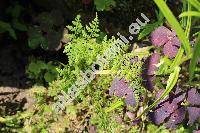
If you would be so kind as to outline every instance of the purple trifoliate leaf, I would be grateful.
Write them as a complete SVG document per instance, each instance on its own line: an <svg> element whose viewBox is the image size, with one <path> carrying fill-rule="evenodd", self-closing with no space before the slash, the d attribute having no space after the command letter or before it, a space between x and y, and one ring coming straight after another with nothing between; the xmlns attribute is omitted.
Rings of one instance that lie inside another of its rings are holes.
<svg viewBox="0 0 200 133"><path fill-rule="evenodd" d="M188 124L192 125L199 117L200 119L200 108L196 107L187 107L188 112L189 116L189 119Z"/></svg>
<svg viewBox="0 0 200 133"><path fill-rule="evenodd" d="M163 54L167 56L171 59L175 57L178 52L178 47L173 45L172 46L170 42L165 45L164 46L163 50Z"/></svg>
<svg viewBox="0 0 200 133"><path fill-rule="evenodd" d="M125 83L127 82L123 79L121 79L115 78L113 81L111 86L109 90L109 94L112 95L114 94L115 95L119 97L121 97L125 98L125 101L127 105L135 106L136 104L136 102L133 91L130 87L129 89L128 83Z"/></svg>
<svg viewBox="0 0 200 133"><path fill-rule="evenodd" d="M196 91L198 90L193 88L189 90L188 93L187 101L192 105L200 105L200 94Z"/></svg>
<svg viewBox="0 0 200 133"><path fill-rule="evenodd" d="M151 41L153 45L157 46L161 46L165 44L166 42L167 44L167 42L170 38L174 36L174 32L173 34L172 31L171 31L167 28L163 26L159 27L152 32L151 37Z"/></svg>
<svg viewBox="0 0 200 133"><path fill-rule="evenodd" d="M186 111L184 107L182 107L178 109L174 111L174 112L170 117L170 118L166 124L164 125L168 128L174 128L178 125L177 124L181 123L184 119L185 117Z"/></svg>

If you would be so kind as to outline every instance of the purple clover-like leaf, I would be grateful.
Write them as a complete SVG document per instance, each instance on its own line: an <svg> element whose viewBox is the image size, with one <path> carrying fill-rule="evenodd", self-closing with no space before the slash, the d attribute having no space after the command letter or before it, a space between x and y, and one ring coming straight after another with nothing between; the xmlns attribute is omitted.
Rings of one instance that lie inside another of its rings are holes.
<svg viewBox="0 0 200 133"><path fill-rule="evenodd" d="M148 63L147 71L147 75L154 75L155 72L157 68L156 64L158 64L160 60L160 54L156 53L152 54L148 59L148 61L147 65Z"/></svg>
<svg viewBox="0 0 200 133"><path fill-rule="evenodd" d="M150 113L150 118L154 123L158 125L164 123L167 128L174 128L185 119L186 113L187 111L188 113L189 118L188 124L191 125L199 118L200 118L200 109L199 105L200 95L197 90L198 89L193 88L188 90L190 91L186 92L182 92L181 88L178 87L175 92L176 93L170 93L170 94L167 98L163 100L154 108L154 112ZM186 98L185 98L187 93L187 101L193 106L190 106L186 107L181 105L181 104ZM159 90L156 96L156 98L159 98L163 92L165 90Z"/></svg>
<svg viewBox="0 0 200 133"><path fill-rule="evenodd" d="M152 32L151 37L151 41L153 45L157 46L161 46L168 42L171 37L175 36L174 33L167 28L163 26L159 27Z"/></svg>
<svg viewBox="0 0 200 133"><path fill-rule="evenodd" d="M177 36L176 37L176 33L173 29L172 31L167 28L163 26L160 27L156 29L156 30L152 32L151 37L151 41L153 45L158 46L159 46L159 47L164 45L163 51L164 55L168 56L170 58L174 58L176 55L181 44L181 43Z"/></svg>
<svg viewBox="0 0 200 133"><path fill-rule="evenodd" d="M119 97L124 97L125 99L126 104L129 105L134 106L136 105L136 101L134 95L133 90L129 88L128 83L125 83L127 82L123 79L121 79L115 78L113 81L111 86L109 90L109 94L112 95L114 94L115 95Z"/></svg>
<svg viewBox="0 0 200 133"><path fill-rule="evenodd" d="M125 101L127 105L135 106L136 104L136 103L133 91L130 89L129 88L130 92L126 93L125 97Z"/></svg>
<svg viewBox="0 0 200 133"><path fill-rule="evenodd" d="M192 105L200 105L200 94L196 91L198 90L193 88L189 90L188 93L187 101Z"/></svg>
<svg viewBox="0 0 200 133"><path fill-rule="evenodd" d="M166 124L164 125L168 128L175 128L177 125L178 124L182 122L184 120L186 112L185 108L182 107L176 110L175 111L170 117L170 118Z"/></svg>
<svg viewBox="0 0 200 133"><path fill-rule="evenodd" d="M167 57L171 58L175 57L177 53L181 43L180 42L178 38L176 37L173 38L167 42L164 46L163 51L164 55L169 56Z"/></svg>
<svg viewBox="0 0 200 133"><path fill-rule="evenodd" d="M166 44L163 49L163 54L167 56L171 59L175 57L178 51L178 48L177 47L172 45L168 45Z"/></svg>
<svg viewBox="0 0 200 133"><path fill-rule="evenodd" d="M178 107L176 104L172 103L171 104L168 102L163 103L162 105L158 105L161 106L161 107L155 110L152 116L152 118L151 118L154 123L158 125L164 122L166 118L167 118L171 115L170 114L174 112Z"/></svg>
<svg viewBox="0 0 200 133"><path fill-rule="evenodd" d="M180 47L181 45L181 43L179 39L178 40L178 36L177 38L176 36L172 38L165 44L170 44L174 46Z"/></svg>
<svg viewBox="0 0 200 133"><path fill-rule="evenodd" d="M182 116L184 114L179 113L180 103L184 100L185 94L185 93L178 92L177 94L170 94L170 96L166 99L162 100L150 115L150 119L156 124L158 125L163 123L166 122L168 127L175 127L176 125L176 124L180 123L181 120L182 122L182 117L183 117L186 115ZM160 89L156 95L156 98L159 98L162 94L164 91L162 88L161 91ZM176 121L174 117L177 117L177 119ZM168 117L169 119L167 122Z"/></svg>
<svg viewBox="0 0 200 133"><path fill-rule="evenodd" d="M188 124L193 124L199 117L200 119L200 108L196 107L187 107L188 112L189 116L189 119Z"/></svg>

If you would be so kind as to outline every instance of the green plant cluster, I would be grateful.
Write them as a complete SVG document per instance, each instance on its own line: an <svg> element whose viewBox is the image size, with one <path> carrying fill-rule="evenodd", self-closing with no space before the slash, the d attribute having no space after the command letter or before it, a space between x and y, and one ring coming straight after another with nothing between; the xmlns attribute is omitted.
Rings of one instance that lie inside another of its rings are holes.
<svg viewBox="0 0 200 133"><path fill-rule="evenodd" d="M56 68L52 63L52 62L45 63L44 61L38 60L32 60L30 64L28 65L27 72L29 78L32 79L36 80L35 82L39 84L48 83L49 83L55 80L56 78L57 80L58 72Z"/></svg>
<svg viewBox="0 0 200 133"><path fill-rule="evenodd" d="M96 61L98 57L104 54L112 45L117 40L113 37L110 39L99 30L99 22L97 14L92 22L85 26L81 22L80 14L76 17L71 26L67 26L70 33L65 36L71 40L64 47L63 53L67 55L68 59L68 63L61 66L54 66L52 62L46 63L40 60L33 60L27 68L27 74L38 83L49 83L47 88L36 86L31 89L29 93L34 95L36 101L34 107L23 112L20 112L13 116L9 116L4 118L0 117L0 123L6 124L5 128L0 129L0 131L6 132L11 131L9 127L12 127L12 132L40 132L44 133L51 132L88 132L97 129L97 132L115 133L122 132L139 133L137 132L158 133L156 132L168 133L172 130L166 129L163 125L157 126L150 122L146 114L149 112L168 96L175 91L177 84L181 85L181 92L186 91L186 87L199 87L199 69L198 60L200 56L200 36L199 32L192 35L198 36L193 48L190 44L191 29L192 25L191 16L199 17L199 10L196 6L200 4L197 0L183 1L183 7L188 6L188 9L183 9L183 12L180 16L182 19L180 24L164 1L165 0L153 0L160 9L157 15L158 21L152 24L146 25L140 33L138 39L139 40L146 38L156 28L164 24L165 18L171 26L176 32L178 37L182 43L178 53L175 58L170 59L162 54L158 64L153 64L158 68L153 76L156 78L154 88L151 92L144 88L143 83L144 79L142 76L146 59L154 53L159 53L160 49L153 46L148 46L140 48L138 45L134 45L133 50L129 50L125 47L126 53L122 52L111 60L110 59L108 64L104 65L103 70L95 74L95 79L87 85L85 89L80 94L73 102L66 106L65 110L60 114L52 109L52 105L58 100L58 97L62 90L67 92L70 87L78 80L82 78L82 73L91 69L91 65ZM126 105L122 98L109 95L109 89L113 80L116 76L120 79L124 78L130 84L130 88L134 89L134 96L137 100L137 109ZM105 1L94 0L97 10L106 10L115 5L115 0L103 0ZM173 131L180 133L192 132L195 126L187 127L183 122ZM36 34L35 34L32 41L38 45L45 40ZM160 89L165 90L156 100L155 96ZM185 66L190 60L189 72ZM134 114L133 118L126 113ZM151 99L155 100L150 105ZM192 12L191 8L197 10ZM10 29L5 29L12 33ZM136 123L138 119L141 123ZM141 94L143 99L140 101ZM185 25L186 29L182 29Z"/></svg>
<svg viewBox="0 0 200 133"><path fill-rule="evenodd" d="M20 20L20 16L22 11L23 13L23 7L17 3L14 4L7 8L6 13L10 18L10 20L8 20L4 21L0 20L0 33L8 32L11 37L16 40L17 38L16 31L27 31L28 29L26 25L22 22Z"/></svg>

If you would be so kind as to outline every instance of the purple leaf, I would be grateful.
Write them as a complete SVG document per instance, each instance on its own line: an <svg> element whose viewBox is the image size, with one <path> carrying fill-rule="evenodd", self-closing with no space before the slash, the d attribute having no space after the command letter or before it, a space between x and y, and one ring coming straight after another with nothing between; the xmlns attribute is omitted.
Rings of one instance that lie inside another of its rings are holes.
<svg viewBox="0 0 200 133"><path fill-rule="evenodd" d="M167 57L171 58L175 57L178 52L179 46L180 48L181 43L177 37L175 37L171 39L164 45L163 51L164 55L169 56Z"/></svg>
<svg viewBox="0 0 200 133"><path fill-rule="evenodd" d="M186 112L185 108L182 107L176 110L175 111L170 117L170 118L166 124L164 125L168 128L175 128L177 124L181 123L184 119L185 117Z"/></svg>
<svg viewBox="0 0 200 133"><path fill-rule="evenodd" d="M165 100L167 99L162 99L164 100L161 100L159 104L156 107L154 111L154 113L153 111L150 115L150 118L154 123L158 125L164 122L166 118L170 116L170 115L174 110L178 108L176 105L177 104L170 104L170 102L168 101ZM160 89L156 95L156 99L157 99L161 96L164 91L164 89Z"/></svg>
<svg viewBox="0 0 200 133"><path fill-rule="evenodd" d="M188 112L189 116L189 119L188 124L193 124L200 116L200 108L194 107L187 107Z"/></svg>
<svg viewBox="0 0 200 133"><path fill-rule="evenodd" d="M195 88L191 89L188 91L188 95L187 100L190 104L195 105L200 105L200 95L197 91L197 89L193 89Z"/></svg>
<svg viewBox="0 0 200 133"><path fill-rule="evenodd" d="M154 123L158 125L164 122L166 118L170 116L171 112L172 114L174 110L175 111L178 107L177 105L173 103L171 104L168 102L163 103L165 104L160 105L161 107L155 110L152 116L152 119Z"/></svg>
<svg viewBox="0 0 200 133"><path fill-rule="evenodd" d="M154 75L154 74L156 70L157 69L156 64L158 64L160 60L160 54L156 53L153 54L149 57L147 61L148 61L147 74L148 75Z"/></svg>
<svg viewBox="0 0 200 133"><path fill-rule="evenodd" d="M197 89L191 89L186 93L182 91L180 87L177 87L177 88L174 94L171 92L169 96L165 99L160 102L154 109L154 112L150 113L150 118L154 123L158 125L164 123L167 128L174 128L185 119L186 113L187 111L188 113L189 119L188 124L192 125L199 117L200 119L200 108L198 107L186 107L181 105L181 104L186 98L185 99L186 94L188 95L187 99L190 104L199 106L200 95L197 91ZM156 98L159 98L163 92L164 90L162 89L160 90L159 90L156 96Z"/></svg>
<svg viewBox="0 0 200 133"><path fill-rule="evenodd" d="M181 45L181 43L179 39L177 38L179 37L173 37L173 38L169 40L166 44L168 44L170 41L171 45L178 46L180 47Z"/></svg>
<svg viewBox="0 0 200 133"><path fill-rule="evenodd" d="M174 112L176 115L176 111L179 107L179 103L180 103L184 100L185 94L186 93L183 93L179 92L178 94L173 94L173 93L168 97L160 102L155 109L153 113L150 114L150 118L154 123L158 125L162 123L166 122L167 118L171 118L169 120L171 119L171 121L169 121L168 122L169 125L171 123L173 126L173 123L172 122L170 122L174 119L170 117L174 117L173 114ZM164 89L160 89L156 95L156 98L159 98L162 94L164 91Z"/></svg>
<svg viewBox="0 0 200 133"><path fill-rule="evenodd" d="M128 83L125 83L127 82L123 79L119 80L118 78L115 78L113 81L111 86L109 90L109 94L112 95L114 94L115 95L119 97L124 97L125 99L126 104L129 105L134 106L136 105L136 101L134 95L133 90L129 88Z"/></svg>
<svg viewBox="0 0 200 133"><path fill-rule="evenodd" d="M171 31L167 28L163 26L160 27L156 29L156 30L152 32L151 37L151 41L153 45L158 46L162 46L164 45L163 51L164 55L169 56L167 57L171 58L175 57L181 44L181 43L177 36L176 37L176 32L173 30Z"/></svg>
<svg viewBox="0 0 200 133"><path fill-rule="evenodd" d="M172 45L166 44L165 46L164 44L163 53L163 54L167 56L171 59L175 57L178 51L178 48L177 47Z"/></svg>
<svg viewBox="0 0 200 133"><path fill-rule="evenodd" d="M154 82L156 78L154 77L156 76L147 75L143 75L143 86L147 89L151 91L153 91L155 84Z"/></svg>
<svg viewBox="0 0 200 133"><path fill-rule="evenodd" d="M129 89L130 90L129 94L128 92L126 96L125 94L125 101L127 105L135 106L136 104L136 102L133 91Z"/></svg>
<svg viewBox="0 0 200 133"><path fill-rule="evenodd" d="M195 130L197 131L193 131L193 133L200 133L200 130Z"/></svg>
<svg viewBox="0 0 200 133"><path fill-rule="evenodd" d="M153 31L151 35L151 41L153 45L157 46L161 46L165 44L166 42L167 44L167 42L171 37L175 36L174 33L167 28L163 26L162 26L158 28Z"/></svg>

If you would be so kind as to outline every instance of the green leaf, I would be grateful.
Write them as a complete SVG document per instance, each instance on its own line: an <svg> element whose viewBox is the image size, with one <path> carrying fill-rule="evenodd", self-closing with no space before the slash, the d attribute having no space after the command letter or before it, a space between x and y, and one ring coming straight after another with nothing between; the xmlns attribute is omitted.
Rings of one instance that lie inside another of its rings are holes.
<svg viewBox="0 0 200 133"><path fill-rule="evenodd" d="M185 51L189 57L191 51L190 49L190 45L189 41L186 36L187 35L183 34L184 32L182 28L177 20L169 8L163 0L154 0L154 1L162 12L165 17L168 21L169 23L176 32L178 37L182 43L183 46Z"/></svg>
<svg viewBox="0 0 200 133"><path fill-rule="evenodd" d="M187 11L189 12L184 12L179 15L180 19L182 17L186 17L191 16L200 17L200 12L194 11Z"/></svg>
<svg viewBox="0 0 200 133"><path fill-rule="evenodd" d="M148 24L144 26L142 31L140 33L138 37L138 41L139 40L148 35L156 28L160 26L163 22L161 21L157 21L159 22L156 22L152 24Z"/></svg>
<svg viewBox="0 0 200 133"><path fill-rule="evenodd" d="M135 118L136 119L140 118L142 115L150 110L155 106L162 100L166 98L171 91L175 85L178 79L180 70L181 68L177 66L174 68L174 72L170 74L169 79L168 79L166 88L162 95L157 99L155 99L157 100L152 103L154 104L152 104L148 107L145 109L144 110L140 115Z"/></svg>
<svg viewBox="0 0 200 133"><path fill-rule="evenodd" d="M39 60L35 62L31 62L29 65L27 70L35 75L39 75L40 74L42 70L46 69L46 65L43 61L39 61Z"/></svg>
<svg viewBox="0 0 200 133"><path fill-rule="evenodd" d="M23 9L23 7L21 5L17 4L13 7L14 6L11 6L6 10L7 14L11 15L12 17L12 18L16 19L17 17L18 19Z"/></svg>
<svg viewBox="0 0 200 133"><path fill-rule="evenodd" d="M14 39L15 39L16 41L17 37L14 30L13 29L9 23L4 22L0 20L0 31L3 32L7 32L5 31L9 32L10 36Z"/></svg>
<svg viewBox="0 0 200 133"><path fill-rule="evenodd" d="M98 11L109 10L111 6L115 6L116 4L114 0L94 0L94 5L95 3L96 8Z"/></svg>
<svg viewBox="0 0 200 133"><path fill-rule="evenodd" d="M46 72L44 76L44 78L46 82L50 82L54 81L57 77L57 75L53 73L49 72Z"/></svg>
<svg viewBox="0 0 200 133"><path fill-rule="evenodd" d="M172 64L170 67L170 68L172 71L175 66L179 66L182 62L182 57L184 53L184 49L182 44ZM185 34L188 39L189 37L191 26L191 16L186 17L188 18L182 18L182 21L183 19L186 23L186 27ZM188 8L184 10L187 10L189 12L191 10L191 6L188 2ZM186 57L190 58L192 53L191 53ZM185 22L184 25L182 22L182 26L185 26Z"/></svg>
<svg viewBox="0 0 200 133"><path fill-rule="evenodd" d="M14 20L13 23L13 27L18 30L21 31L27 31L29 29L26 27L27 26L21 23L17 20Z"/></svg>
<svg viewBox="0 0 200 133"><path fill-rule="evenodd" d="M199 57L200 57L200 34L199 32L198 38L195 45L193 54L192 58L190 62L189 69L189 81L191 82L193 78L195 69L196 69L196 65Z"/></svg>
<svg viewBox="0 0 200 133"><path fill-rule="evenodd" d="M35 49L40 46L42 46L42 48L47 49L48 47L48 43L46 38L44 37L43 36L40 32L41 31L37 31L36 29L30 29L29 33L30 31L28 42L29 47L33 49Z"/></svg>
<svg viewBox="0 0 200 133"><path fill-rule="evenodd" d="M181 62L182 56L184 52L184 50L181 46L173 62L170 67L170 68L172 71L175 66L179 66Z"/></svg>
<svg viewBox="0 0 200 133"><path fill-rule="evenodd" d="M122 100L120 100L118 101L110 106L111 107L106 108L105 111L107 113L123 105L124 105L124 101Z"/></svg>

